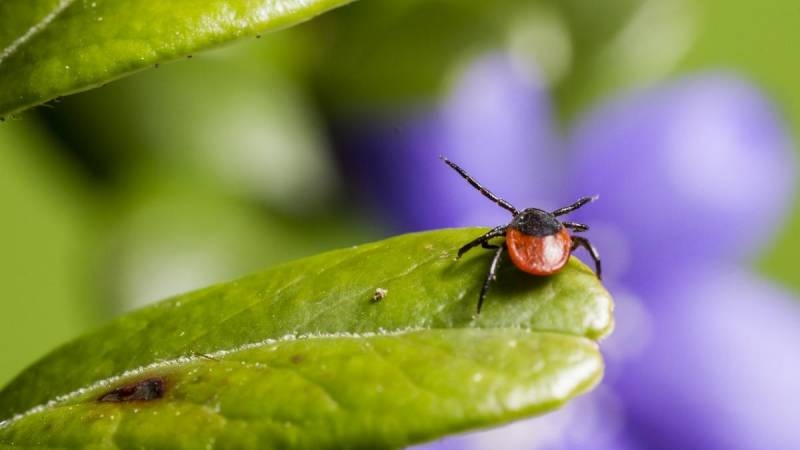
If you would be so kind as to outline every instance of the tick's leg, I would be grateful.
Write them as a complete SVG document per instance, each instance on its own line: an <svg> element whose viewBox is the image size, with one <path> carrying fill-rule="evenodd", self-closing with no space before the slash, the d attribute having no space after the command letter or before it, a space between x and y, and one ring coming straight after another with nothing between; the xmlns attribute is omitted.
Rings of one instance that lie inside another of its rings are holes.
<svg viewBox="0 0 800 450"><path fill-rule="evenodd" d="M570 222L566 221L561 224L566 228L570 229L575 232L584 232L589 230L589 226L584 224L574 222Z"/></svg>
<svg viewBox="0 0 800 450"><path fill-rule="evenodd" d="M483 302L486 295L488 291L491 281L496 280L496 273L500 258L505 248L502 246L497 249L493 258L486 278L481 290L477 306L477 314L480 314Z"/></svg>
<svg viewBox="0 0 800 450"><path fill-rule="evenodd" d="M599 198L600 197L596 195L591 197L583 197L574 203L568 206L560 208L552 212L553 216L558 216L566 214L571 212Z"/></svg>
<svg viewBox="0 0 800 450"><path fill-rule="evenodd" d="M474 247L478 245L482 245L486 244L488 240L497 237L504 236L507 228L507 226L498 226L481 236L463 246L459 249L457 254L457 258L459 258L466 252Z"/></svg>
<svg viewBox="0 0 800 450"><path fill-rule="evenodd" d="M468 174L466 171L456 164L452 162L445 157L440 155L440 158L448 165L456 171L467 181L483 195L510 212L514 215L518 215L518 210L507 201L494 194L484 187Z"/></svg>
<svg viewBox="0 0 800 450"><path fill-rule="evenodd" d="M495 249L500 248L500 246L492 244L489 244L489 243L485 241L481 243L481 247L485 249Z"/></svg>
<svg viewBox="0 0 800 450"><path fill-rule="evenodd" d="M598 279L602 279L601 265L601 261L600 256L596 248L591 244L589 240L583 237L577 236L572 236L572 251L579 246L584 247L589 253L595 264L595 271Z"/></svg>

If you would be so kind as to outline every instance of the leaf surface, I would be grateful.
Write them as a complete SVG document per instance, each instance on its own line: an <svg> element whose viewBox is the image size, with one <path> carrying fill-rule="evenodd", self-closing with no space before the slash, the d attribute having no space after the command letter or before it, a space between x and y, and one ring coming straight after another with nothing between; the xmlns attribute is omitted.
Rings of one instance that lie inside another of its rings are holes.
<svg viewBox="0 0 800 450"><path fill-rule="evenodd" d="M23 373L0 392L0 444L66 446L197 448L205 446L261 448L394 448L477 427L491 426L551 410L600 381L603 364L595 340L610 332L613 323L611 298L589 269L574 258L560 273L544 279L527 275L505 262L479 316L475 317L476 298L492 254L475 250L456 261L453 256L460 245L481 233L483 229L456 229L412 234L299 260L238 280L174 298L127 315L59 349Z"/></svg>
<svg viewBox="0 0 800 450"><path fill-rule="evenodd" d="M0 3L0 117L63 95L92 88L155 64L176 59L239 38L286 27L309 19L325 11L348 3L353 0L173 0L166 2L143 0L5 0Z"/></svg>

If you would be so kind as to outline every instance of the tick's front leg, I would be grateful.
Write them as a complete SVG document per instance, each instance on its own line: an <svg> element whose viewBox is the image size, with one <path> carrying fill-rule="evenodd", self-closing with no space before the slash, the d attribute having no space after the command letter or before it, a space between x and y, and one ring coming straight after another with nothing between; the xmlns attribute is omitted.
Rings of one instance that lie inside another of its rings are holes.
<svg viewBox="0 0 800 450"><path fill-rule="evenodd" d="M457 254L457 258L459 258L466 252L476 246L481 245L486 248L485 244L491 239L494 238L504 236L506 232L507 226L498 226L481 236L463 246L459 249Z"/></svg>

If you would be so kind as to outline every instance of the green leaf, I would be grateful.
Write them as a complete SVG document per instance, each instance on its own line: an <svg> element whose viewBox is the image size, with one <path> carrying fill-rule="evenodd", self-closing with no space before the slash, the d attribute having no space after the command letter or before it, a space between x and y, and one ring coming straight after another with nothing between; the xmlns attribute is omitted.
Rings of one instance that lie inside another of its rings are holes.
<svg viewBox="0 0 800 450"><path fill-rule="evenodd" d="M158 63L171 60L239 38L285 27L307 20L325 11L347 3L353 0L176 0L166 2L140 0L5 0L0 3L0 116L15 112L60 96L94 87Z"/></svg>
<svg viewBox="0 0 800 450"><path fill-rule="evenodd" d="M238 280L177 297L121 317L103 328L62 347L20 375L0 393L0 444L59 447L65 446L198 448L204 446L260 448L394 448L473 428L491 426L550 410L597 384L602 374L602 360L594 341L612 329L612 301L591 270L573 258L559 274L545 278L529 276L505 262L479 316L475 316L476 299L492 254L475 250L456 261L454 255L459 246L485 230L457 229L412 234L299 260Z"/></svg>

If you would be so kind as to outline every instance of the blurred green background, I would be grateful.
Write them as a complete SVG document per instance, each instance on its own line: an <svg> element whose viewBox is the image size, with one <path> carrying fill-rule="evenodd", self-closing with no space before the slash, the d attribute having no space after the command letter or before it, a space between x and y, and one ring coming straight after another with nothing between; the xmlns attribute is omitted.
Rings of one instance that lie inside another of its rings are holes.
<svg viewBox="0 0 800 450"><path fill-rule="evenodd" d="M379 217L351 202L330 148L329 123L384 108L434 103L460 66L486 50L502 48L524 61L534 59L550 83L564 127L585 108L616 92L644 86L678 74L711 69L734 69L758 83L783 109L795 135L800 128L800 61L793 46L800 41L800 6L787 0L756 3L744 1L515 1L384 0L355 3L297 27L194 56L193 60L164 65L85 93L70 96L0 124L0 202L3 212L0 224L0 286L0 340L3 344L0 385L53 347L121 312L176 293L232 278L283 261L384 236L387 232ZM800 211L796 203L791 219L760 259L758 270L800 293L800 279L792 268L800 242Z"/></svg>

